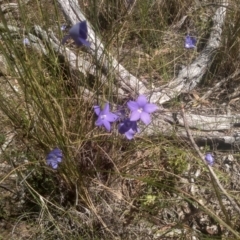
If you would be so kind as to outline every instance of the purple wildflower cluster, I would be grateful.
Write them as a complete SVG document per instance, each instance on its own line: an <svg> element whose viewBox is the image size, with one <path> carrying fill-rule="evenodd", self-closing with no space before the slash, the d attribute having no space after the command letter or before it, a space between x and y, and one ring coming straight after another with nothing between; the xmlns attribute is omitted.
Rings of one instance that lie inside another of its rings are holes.
<svg viewBox="0 0 240 240"><path fill-rule="evenodd" d="M119 125L118 130L120 134L124 134L127 138L127 139L131 140L138 131L139 133L139 129L137 125L137 121L141 120L144 124L148 125L151 121L151 118L150 113L152 113L158 109L157 105L149 103L148 102L146 96L142 95L140 95L137 99L136 101L131 101L127 102L127 106L130 111L130 114L127 114L124 107L120 108L119 109L118 111L114 113L110 112L109 107L109 103L106 103L102 111L100 107L101 106L94 106L94 111L98 117L98 118L95 123L97 127L98 126L104 126L107 131L110 132L111 128L111 123L118 121Z"/></svg>
<svg viewBox="0 0 240 240"><path fill-rule="evenodd" d="M140 95L136 101L131 101L127 102L127 106L130 111L129 115L123 106L114 113L110 111L109 103L106 103L103 109L101 110L100 106L94 106L94 111L98 117L95 123L97 127L103 126L109 133L111 129L111 123L115 122L119 122L118 129L119 133L125 135L127 139L131 140L138 131L139 133L139 129L137 125L137 121L141 120L144 124L148 125L151 121L151 117L150 114L154 112L158 109L157 105L148 103L147 99L144 95ZM55 148L47 155L46 160L47 165L54 169L58 169L58 164L62 162L63 155L61 150L59 148Z"/></svg>

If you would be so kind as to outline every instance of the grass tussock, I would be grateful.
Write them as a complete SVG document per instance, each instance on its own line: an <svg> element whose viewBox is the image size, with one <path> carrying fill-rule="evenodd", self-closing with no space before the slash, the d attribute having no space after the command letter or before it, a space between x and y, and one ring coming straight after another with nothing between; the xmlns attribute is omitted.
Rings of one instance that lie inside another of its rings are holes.
<svg viewBox="0 0 240 240"><path fill-rule="evenodd" d="M179 139L173 134L167 138L161 135L150 138L136 137L133 141L129 141L115 131L107 133L94 125L96 118L93 111L93 105L114 100L111 87L101 89L100 80L90 74L85 75L71 70L70 66L51 47L47 42L43 42L46 55L32 47L23 45L23 38L34 31L32 26L39 25L45 30L52 29L60 40L63 36L60 27L64 24L69 27L56 1L37 1L37 5L31 1L26 5L17 0L17 15L7 16L4 12L0 13L1 22L0 35L1 74L0 101L1 127L0 136L1 152L0 159L2 171L0 175L0 188L4 192L0 198L0 217L4 230L0 235L1 239L53 239L190 239L194 236L198 239L235 239L240 236L238 216L231 209L227 213L225 205L229 206L212 183L205 166L201 164L195 153L185 140ZM190 64L205 46L211 26L211 17L219 4L210 4L206 1L109 1L80 1L79 3L88 20L106 45L106 51L113 54L130 72L145 81L146 85L158 87L174 78L182 66ZM216 77L223 77L238 69L239 27L238 0L233 0L230 4L223 33L222 46L216 54L208 73L203 80L204 87L212 87ZM56 171L46 165L46 154L55 147L61 148L64 157ZM186 51L183 41L187 33L197 37L198 50ZM77 53L94 64L94 57L70 43L69 47ZM217 173L221 181L228 186L229 175L219 167ZM200 219L206 222L198 222L199 229L191 229L191 223ZM85 99L84 89L89 89L96 94ZM12 32L8 25L17 26L22 32ZM201 230L202 225L216 227L216 230ZM110 73L107 80L111 82ZM11 205L6 204L10 198Z"/></svg>

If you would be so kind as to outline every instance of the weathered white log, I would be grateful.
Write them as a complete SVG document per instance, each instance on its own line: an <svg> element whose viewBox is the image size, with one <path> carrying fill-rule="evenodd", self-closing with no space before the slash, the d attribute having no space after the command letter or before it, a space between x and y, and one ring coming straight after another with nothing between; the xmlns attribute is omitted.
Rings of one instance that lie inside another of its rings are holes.
<svg viewBox="0 0 240 240"><path fill-rule="evenodd" d="M67 48L66 47L63 53L63 49L60 48L60 43L58 44L53 41L48 35L46 31L42 30L40 26L34 26L35 34L38 36L32 35L34 34L24 32L24 35L30 40L29 45L36 49L36 50L41 52L45 55L49 54L48 53L42 41L43 40L49 44L55 52L63 55L67 57L67 60L73 69L77 69L86 76L89 72L90 74L94 72L93 65L86 61L83 61L82 58L77 58L77 56L71 51ZM2 24L0 24L0 30L5 32L8 33L8 31L12 34L13 33L17 35L17 36L21 38L22 32L18 27L13 26L9 25L7 26L8 30L7 30L5 26ZM78 66L75 65L78 64Z"/></svg>
<svg viewBox="0 0 240 240"><path fill-rule="evenodd" d="M43 30L40 26L36 25L34 26L34 30L37 36L44 40L45 42L49 44L56 53L59 53L64 56L65 55L72 69L77 69L86 76L87 76L87 73L92 73L91 70L92 70L91 65L88 61L86 61L79 57L79 58L71 51L67 48L65 48L65 53L64 51L60 46L60 42L58 42L58 44L53 41L53 39L48 36L47 32Z"/></svg>
<svg viewBox="0 0 240 240"><path fill-rule="evenodd" d="M217 124L213 124L215 116L213 118L209 117L206 119L202 116L195 115L192 119L192 115L188 114L187 119L191 125L192 130L191 131L192 134L196 143L204 145L206 144L213 145L219 144L226 147L237 145L239 148L240 144L240 125L239 123L240 119L240 115L232 117L223 115L221 119L224 122ZM160 113L154 114L151 124L144 128L144 126L140 126L141 130L140 137L149 136L157 136L162 135L168 137L173 137L175 136L183 139L188 140L188 137L184 126L182 117L180 113L174 113L174 118L171 113L165 113L164 112ZM210 121L211 127L204 127L204 124L208 125L207 121ZM197 119L197 125L193 120L195 116ZM200 129L201 126L204 129Z"/></svg>
<svg viewBox="0 0 240 240"><path fill-rule="evenodd" d="M142 94L148 91L148 90L140 80L138 79L127 70L109 53L106 54L106 50L102 42L99 38L95 33L92 26L88 20L88 30L89 40L91 43L91 52L94 56L97 52L97 58L99 65L103 65L104 69L107 73L111 72L115 73L117 83L122 89L126 91L126 94L131 93L135 93L135 95ZM80 21L86 20L86 18L82 12L77 1L78 0L58 0L59 3L63 12L66 17L71 23L73 25ZM121 97L121 92L119 92L119 97Z"/></svg>
<svg viewBox="0 0 240 240"><path fill-rule="evenodd" d="M239 125L240 119L240 115L232 116L225 115L213 116L206 116L191 114L186 114L187 121L192 130L193 135L196 141L214 141L219 143L232 144L240 144L240 139L237 128ZM67 56L68 61L72 67L85 74L90 73L95 74L95 66L86 61L85 62L76 56L72 51L65 47L61 48L59 42L53 33L48 33L40 28L39 26L35 26L35 30L36 36L29 33L27 35L34 47L46 54L48 53L42 41L43 41L50 45L56 53L59 53ZM154 115L152 123L144 129L141 134L146 135L153 136L157 134L162 134L167 136L176 135L183 138L187 138L185 130L183 127L183 120L180 113L174 113L174 118L172 113L163 111ZM219 45L219 41L221 33L221 28L224 20L223 16L225 15L225 7L222 7L217 10L215 17L215 32L213 31L211 36L205 49L200 55L198 59L203 59L203 65L208 62L211 58L212 51L216 49ZM200 68L197 64L197 59L188 69L193 69L189 76L192 77L183 81L185 85L183 86L195 87L198 82L199 82L200 78L196 78L196 76L200 76L199 69L195 71L194 68ZM168 84L169 94L173 94L173 89L178 89L178 85L174 86L174 84L181 84L183 83L174 81ZM87 90L83 91L85 98L91 97L92 98L95 94ZM18 28L9 26L8 28L10 32L20 32ZM103 56L103 46L98 38L96 41L102 49L100 52ZM157 93L153 93L151 100L157 96L160 97L163 92ZM184 71L182 70L177 79L184 78ZM78 15L72 15L76 17L71 20L75 22L79 21ZM151 102L162 102L161 98ZM0 24L0 29L4 29L6 27ZM118 69L117 73L118 73L120 77L122 72ZM81 16L80 20L85 20L84 16ZM133 81L130 82L129 89L131 88ZM188 79L193 80L192 86ZM135 77L131 75L131 80L133 80ZM80 63L81 64L76 67L76 63ZM229 136L228 136L223 132L228 132ZM124 74L128 74L126 69ZM181 89L179 92L183 91L185 89ZM93 37L96 37L94 33Z"/></svg>
<svg viewBox="0 0 240 240"><path fill-rule="evenodd" d="M231 131L234 129L238 129L240 126L240 115L216 115L208 116L185 113L187 114L185 116L188 122L189 127L198 131L206 131L210 132L215 131ZM168 112L160 112L154 115L154 121L153 125L157 126L156 122L160 119L165 120L166 122L180 126L184 126L183 119L180 113L181 112L176 112L172 113Z"/></svg>
<svg viewBox="0 0 240 240"><path fill-rule="evenodd" d="M153 89L151 96L151 102L162 104L168 101L177 96L183 92L187 92L193 90L201 80L203 76L206 72L211 62L213 55L219 46L221 37L222 29L224 22L226 14L226 8L228 4L228 0L222 6L217 9L213 18L213 25L211 33L205 48L203 50L193 63L188 66L184 67L179 73L176 79L175 79L168 84L159 88L157 91Z"/></svg>
<svg viewBox="0 0 240 240"><path fill-rule="evenodd" d="M112 57L108 55L105 59L112 63L112 69L119 76L118 80L121 79L120 85L124 90L131 91L137 91L137 94L143 94L148 92L148 95L151 95L151 102L161 104L177 96L182 92L190 91L195 88L205 74L210 63L213 55L219 46L221 37L222 29L224 22L228 1L224 1L221 7L217 9L213 18L213 25L210 37L204 49L192 64L182 69L176 79L175 79L168 84L152 91L143 86L143 83L131 74ZM235 142L235 137L223 135L221 131L230 130L234 124L238 124L239 120L239 116L204 116L192 114L187 114L186 116L190 127L197 130L193 130L194 137L204 141L207 140L212 140L231 144ZM164 134L164 135L175 134L182 137L187 137L184 129L178 129L177 131L171 126L176 125L183 125L183 120L180 114L175 114L175 119L169 114L162 115L154 115L154 119L150 125L146 127L142 134L153 135L157 133ZM79 6L75 0L64 1L62 0L58 0L66 16L72 24L86 19ZM89 37L92 44L92 53L97 52L99 62L104 58L104 47L99 38L96 36L90 23L88 23L89 31ZM104 66L109 66L106 62ZM111 69L105 68L109 71L111 71Z"/></svg>
<svg viewBox="0 0 240 240"><path fill-rule="evenodd" d="M107 58L105 55L104 45L96 35L90 23L88 21L89 37L92 44L92 54L97 53L98 62L102 62L103 58L106 71L114 71L119 84L123 89L129 92L135 91L135 95L146 94L151 95L151 102L161 104L179 95L183 91L190 91L195 88L202 78L211 62L211 60L215 50L219 47L223 25L225 18L228 1L224 1L221 7L217 9L213 18L213 25L210 37L204 49L193 63L180 71L178 77L166 85L156 90L148 90L141 81L130 73L115 59L108 53ZM86 19L79 6L76 0L58 0L59 3L67 19L73 24ZM112 66L111 70L108 66Z"/></svg>
<svg viewBox="0 0 240 240"><path fill-rule="evenodd" d="M50 45L50 47L54 50L56 54L59 54L65 57L67 62L69 63L72 70L76 70L80 72L86 76L88 76L88 74L92 74L94 76L98 75L97 74L96 66L92 64L88 61L80 56L78 56L72 51L67 48L68 47L64 48L63 47L60 42L55 36L53 32L51 31L48 33L45 31L39 26L35 25L34 30L37 36L41 38L45 42ZM102 85L107 85L108 83L107 79L106 79L105 75L102 74L100 81ZM112 89L116 91L116 87L112 84ZM120 90L119 89L120 93L124 93Z"/></svg>
<svg viewBox="0 0 240 240"><path fill-rule="evenodd" d="M158 92L154 92L151 96L151 102L158 103L163 103L178 95L183 91L189 91L195 88L205 73L213 55L215 50L219 47L223 25L226 13L226 7L229 1L225 1L223 5L217 9L213 18L213 25L211 34L205 48L196 60L189 66L181 70L177 78L164 87L162 87L162 91ZM226 143L233 143L236 137L221 135L218 131L229 130L236 124L238 124L240 120L240 116L228 116L224 115L216 116L204 116L192 114L187 114L186 116L189 126L193 129L197 130L192 132L200 139L217 139L220 137L221 142L223 138ZM163 118L161 115L155 116L155 120L150 127L146 128L148 135L154 135L156 132L156 125L160 133L169 133L172 128L170 124L166 122L166 113ZM85 18L77 4L77 8L74 1L69 1L69 8L65 13L73 24L80 20L84 20ZM92 41L96 39L97 46L99 46L100 52L99 57L103 52L104 46L97 37L89 24L90 37ZM177 119L172 118L171 114L167 115L168 121L177 121L179 125L183 125L183 120L180 114L177 115ZM176 133L182 137L186 136L185 129L180 131ZM207 133L203 134L199 131L208 131ZM75 10L73 14L72 6L75 6ZM95 45L94 45L92 50L96 51ZM132 78L133 84L136 79ZM138 86L139 82L137 80L136 85ZM128 72L125 68L124 73Z"/></svg>
<svg viewBox="0 0 240 240"><path fill-rule="evenodd" d="M207 116L191 114L186 114L186 118L188 122L189 127L197 129L201 131L213 131L217 130L218 131L229 130L235 125L236 125L240 123L240 115L234 115L230 116L226 115L219 115ZM180 114L178 114L177 118L179 125L184 126L183 120Z"/></svg>

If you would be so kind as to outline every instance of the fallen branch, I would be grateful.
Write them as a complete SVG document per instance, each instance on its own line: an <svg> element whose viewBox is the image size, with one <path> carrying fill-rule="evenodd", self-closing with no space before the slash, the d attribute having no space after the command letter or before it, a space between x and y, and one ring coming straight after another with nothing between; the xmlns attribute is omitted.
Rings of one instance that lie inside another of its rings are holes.
<svg viewBox="0 0 240 240"><path fill-rule="evenodd" d="M125 90L127 95L127 93L134 93L135 95L142 94L148 91L144 84L127 70L110 54L105 52L106 50L102 42L99 38L95 33L89 21L88 22L88 31L89 39L91 43L91 52L94 57L97 53L97 64L103 67L104 72L108 73L113 72L115 73L116 81L120 87L119 89ZM66 17L71 23L73 25L80 21L86 20L86 18L82 12L77 1L78 0L58 0L59 3L63 12ZM119 91L118 96L121 97L121 93Z"/></svg>
<svg viewBox="0 0 240 240"><path fill-rule="evenodd" d="M43 30L40 26L35 25L34 28L36 34L48 44L50 44L50 47L54 50L56 54L59 54L65 57L67 63L68 61L72 70L77 70L82 73L86 76L89 74L99 78L102 85L108 85L109 81L103 73L100 78L97 74L97 71L96 66L80 56L78 56L72 51L67 48L64 48L56 37L52 31L47 32ZM116 85L112 84L111 83L111 87L114 92L118 91L120 95L124 94L122 90L117 88Z"/></svg>
<svg viewBox="0 0 240 240"><path fill-rule="evenodd" d="M208 42L204 50L192 64L181 71L176 79L160 89L148 90L148 95L151 95L151 102L160 103L167 101L184 91L194 88L200 80L210 61L213 53L219 46L222 28L226 12L227 0L224 5L218 8L214 16L214 26ZM196 142L233 144L240 145L240 140L238 130L240 119L239 115L233 116L221 115L206 116L187 113L186 117ZM42 52L43 54L48 55L48 51L46 45L53 49L55 53L64 56L69 63L72 70L81 72L86 76L89 74L96 76L96 66L78 56L66 47L62 47L59 41L52 31L46 32L39 26L34 26L35 34L23 32L30 40L31 46ZM183 130L184 122L180 112L171 113L164 110L156 115L152 123L142 133L150 136L158 134L175 134L183 138L188 138ZM146 88L137 87L141 85L137 78L132 75L111 56L109 57L113 60L112 68L119 79L124 79L124 81L120 81L120 89L115 86L115 91L122 96L127 94L131 89L135 89L132 95L146 93ZM67 17L73 24L85 18L79 8L78 3L74 0L66 1L58 0L62 7ZM92 54L97 50L99 63L104 59L107 59L103 44L96 36L89 22L89 36L92 43ZM217 89L226 81L236 76L240 72L236 72L216 85L213 89ZM8 26L8 31L16 33L21 37L22 32L17 28L12 26ZM101 81L102 85L107 85L108 81L106 76L102 75ZM85 99L89 96L95 94L87 89L84 92ZM4 31L7 28L2 24L0 24L0 29ZM208 96L213 92L210 90L203 98ZM111 71L110 66L107 70ZM108 66L108 62L104 63ZM226 134L226 130L229 135ZM135 91L137 89L140 91Z"/></svg>
<svg viewBox="0 0 240 240"><path fill-rule="evenodd" d="M104 68L107 72L114 71L117 81L121 89L125 91L125 94L133 93L138 95L147 93L147 95L151 96L151 102L161 104L184 92L193 90L201 80L203 75L205 74L212 59L213 55L220 44L221 35L226 13L226 8L228 5L228 1L225 1L216 11L213 17L213 25L210 37L204 49L193 63L180 71L178 77L165 86L160 87L159 89L149 90L143 85L144 84L131 74L109 54L105 52L104 45L95 33L90 23L88 21L89 39L92 44L91 53L95 56L96 52L98 64L104 62ZM218 131L229 130L240 121L239 116L204 116L192 114L188 114L187 117L191 128L196 129L196 137L206 139L216 139L219 135ZM183 126L183 120L179 113L175 113L175 118L172 113L162 115L162 113L155 115L153 123L143 132L148 135L155 135L157 131L162 134L171 132L174 128L172 126L177 124ZM59 0L58 1L67 19L73 24L86 19L79 6L76 0L71 0L67 1ZM220 135L219 142L224 138L224 141L233 143L236 139L232 136ZM175 132L178 135L184 136L183 131L182 130ZM199 134L200 131L208 131L208 133L203 133Z"/></svg>
<svg viewBox="0 0 240 240"><path fill-rule="evenodd" d="M213 54L220 44L221 35L226 13L226 7L229 5L227 0L223 5L217 9L213 18L213 25L211 34L206 46L197 59L190 65L181 70L178 77L165 86L151 90L147 89L142 82L130 73L112 56L108 52L106 56L104 45L96 35L90 23L88 21L89 37L92 44L91 51L94 56L97 52L97 59L98 63L103 63L106 72L114 71L117 82L121 87L124 90L131 93L134 91L135 95L146 94L151 95L151 102L161 104L179 95L183 91L190 91L195 88L200 81L210 65ZM76 0L58 0L59 3L66 17L73 25L78 22L86 19L79 6Z"/></svg>
<svg viewBox="0 0 240 240"><path fill-rule="evenodd" d="M197 144L204 146L208 145L213 146L218 146L222 148L240 147L240 135L239 124L240 116L232 116L222 115L221 118L222 123L218 119L216 123L216 116L205 116L192 114L184 114L188 122L189 120L189 128L191 128L191 132L194 139ZM141 132L141 136L156 136L163 135L168 137L171 136L176 136L180 138L185 140L189 140L184 127L184 121L182 117L180 112L167 112L164 110L162 110L157 113L155 113L151 123ZM196 122L193 120L196 119Z"/></svg>
<svg viewBox="0 0 240 240"><path fill-rule="evenodd" d="M162 104L168 101L177 96L183 92L188 92L194 89L199 83L206 72L211 62L213 55L219 46L220 44L221 35L226 13L226 8L228 5L228 0L222 6L217 9L213 18L213 25L211 33L205 48L203 50L193 63L187 66L180 71L176 79L175 79L168 84L163 86L156 90L152 90L151 98L151 102L156 103Z"/></svg>

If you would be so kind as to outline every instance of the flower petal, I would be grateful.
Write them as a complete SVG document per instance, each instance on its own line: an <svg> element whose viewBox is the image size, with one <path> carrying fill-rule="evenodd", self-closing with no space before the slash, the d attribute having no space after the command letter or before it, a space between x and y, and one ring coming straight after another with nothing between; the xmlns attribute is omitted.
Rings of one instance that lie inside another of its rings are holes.
<svg viewBox="0 0 240 240"><path fill-rule="evenodd" d="M73 39L79 37L79 33L80 25L82 23L79 23L81 22L77 23L70 28L69 33L69 34Z"/></svg>
<svg viewBox="0 0 240 240"><path fill-rule="evenodd" d="M141 115L141 113L137 110L132 112L130 117L130 121L138 121L140 119Z"/></svg>
<svg viewBox="0 0 240 240"><path fill-rule="evenodd" d="M63 155L61 150L58 148L56 148L51 151L50 152L47 156L46 159L47 165L53 168L53 169L57 169L58 167L58 162L59 164L62 160Z"/></svg>
<svg viewBox="0 0 240 240"><path fill-rule="evenodd" d="M56 161L59 163L62 162L62 158L61 157L57 157Z"/></svg>
<svg viewBox="0 0 240 240"><path fill-rule="evenodd" d="M54 148L54 149L50 151L50 152L47 156L47 158L60 157L64 156L63 155L62 152L63 151L58 148Z"/></svg>
<svg viewBox="0 0 240 240"><path fill-rule="evenodd" d="M106 114L106 118L105 119L109 122L115 122L118 118L118 116L117 115L110 112Z"/></svg>
<svg viewBox="0 0 240 240"><path fill-rule="evenodd" d="M58 162L56 161L51 160L53 161L49 162L48 166L50 166L54 169L57 169L58 167Z"/></svg>
<svg viewBox="0 0 240 240"><path fill-rule="evenodd" d="M82 38L78 38L78 40L81 44L82 45L87 46L85 47L90 47L91 43L88 41Z"/></svg>
<svg viewBox="0 0 240 240"><path fill-rule="evenodd" d="M24 38L23 41L23 45L26 46L26 45L30 45L30 42L28 38Z"/></svg>
<svg viewBox="0 0 240 240"><path fill-rule="evenodd" d="M140 107L144 107L147 103L147 99L145 95L140 95L137 99L136 101Z"/></svg>
<svg viewBox="0 0 240 240"><path fill-rule="evenodd" d="M102 122L107 131L110 132L111 128L111 127L110 123L106 120L103 120Z"/></svg>
<svg viewBox="0 0 240 240"><path fill-rule="evenodd" d="M84 22L80 22L71 27L71 29L69 31L69 35L65 36L62 41L62 44L64 44L70 36L73 39L76 45L81 46L83 45L87 47L90 47L90 42L87 41L87 36L88 32L87 29L87 25L86 21L82 21Z"/></svg>
<svg viewBox="0 0 240 240"><path fill-rule="evenodd" d="M132 129L128 129L130 130L125 133L126 138L130 140L133 139L134 135L135 135L135 131L132 130Z"/></svg>
<svg viewBox="0 0 240 240"><path fill-rule="evenodd" d="M66 25L63 25L60 27L61 31L65 31L67 27Z"/></svg>
<svg viewBox="0 0 240 240"><path fill-rule="evenodd" d="M106 103L102 112L103 115L107 115L109 112L109 103Z"/></svg>
<svg viewBox="0 0 240 240"><path fill-rule="evenodd" d="M85 21L78 23L73 26L69 31L69 34L74 41L76 45L80 46L85 45L86 47L90 47L90 43L86 40L87 38L87 28L86 21Z"/></svg>
<svg viewBox="0 0 240 240"><path fill-rule="evenodd" d="M135 111L139 109L139 106L137 102L133 101L129 101L127 104L129 109L132 111Z"/></svg>
<svg viewBox="0 0 240 240"><path fill-rule="evenodd" d="M131 124L131 129L136 132L138 132L138 128L137 123L136 121L132 121L130 122Z"/></svg>
<svg viewBox="0 0 240 240"><path fill-rule="evenodd" d="M151 113L157 110L158 109L157 105L148 103L148 104L145 105L143 109L143 111L147 113Z"/></svg>
<svg viewBox="0 0 240 240"><path fill-rule="evenodd" d="M123 134L128 131L128 130L127 126L123 123L120 123L118 129L119 133L122 134Z"/></svg>
<svg viewBox="0 0 240 240"><path fill-rule="evenodd" d="M212 166L214 163L214 158L212 154L211 153L207 153L205 156L205 159L208 164L208 165Z"/></svg>
<svg viewBox="0 0 240 240"><path fill-rule="evenodd" d="M95 124L97 126L102 126L103 125L103 121L100 116L96 121Z"/></svg>
<svg viewBox="0 0 240 240"><path fill-rule="evenodd" d="M86 40L87 38L88 30L87 29L87 25L86 21L82 21L79 25L79 36L84 39Z"/></svg>
<svg viewBox="0 0 240 240"><path fill-rule="evenodd" d="M119 124L119 130L118 128L119 132L119 133L123 134L127 132L131 127L131 121L129 119L125 119L122 123Z"/></svg>
<svg viewBox="0 0 240 240"><path fill-rule="evenodd" d="M185 39L185 48L189 48L187 49L191 48L195 48L196 46L196 38L192 36L187 35Z"/></svg>
<svg viewBox="0 0 240 240"><path fill-rule="evenodd" d="M142 112L141 115L141 117L140 117L143 122L147 125L151 122L151 118L149 114L145 112Z"/></svg>
<svg viewBox="0 0 240 240"><path fill-rule="evenodd" d="M100 106L96 105L94 106L93 106L95 114L96 114L98 117L101 111Z"/></svg>

